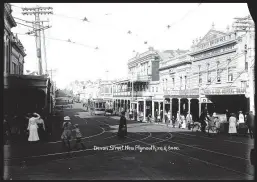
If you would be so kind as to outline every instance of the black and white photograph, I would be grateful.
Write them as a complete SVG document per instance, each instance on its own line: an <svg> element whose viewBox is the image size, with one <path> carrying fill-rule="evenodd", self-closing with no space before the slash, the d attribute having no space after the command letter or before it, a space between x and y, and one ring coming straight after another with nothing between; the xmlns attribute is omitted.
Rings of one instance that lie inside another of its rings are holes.
<svg viewBox="0 0 257 182"><path fill-rule="evenodd" d="M255 174L255 25L256 17L253 12L253 4L245 3L126 3L36 3L17 3L5 2L3 6L3 85L3 174L2 179L7 180L255 180Z"/></svg>

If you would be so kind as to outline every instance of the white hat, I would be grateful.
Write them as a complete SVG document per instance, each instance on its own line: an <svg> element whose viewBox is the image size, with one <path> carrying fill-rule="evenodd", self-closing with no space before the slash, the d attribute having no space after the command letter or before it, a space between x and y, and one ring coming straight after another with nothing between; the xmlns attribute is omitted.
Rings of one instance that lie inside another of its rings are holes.
<svg viewBox="0 0 257 182"><path fill-rule="evenodd" d="M213 117L217 117L217 115L214 111L213 116Z"/></svg>
<svg viewBox="0 0 257 182"><path fill-rule="evenodd" d="M65 116L64 119L65 120L70 120L70 117L69 116Z"/></svg>

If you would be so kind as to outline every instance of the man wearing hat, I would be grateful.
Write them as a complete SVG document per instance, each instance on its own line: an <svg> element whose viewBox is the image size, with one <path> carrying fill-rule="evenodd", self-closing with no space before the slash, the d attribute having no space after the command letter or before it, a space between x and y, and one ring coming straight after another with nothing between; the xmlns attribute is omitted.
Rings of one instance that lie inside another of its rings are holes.
<svg viewBox="0 0 257 182"><path fill-rule="evenodd" d="M125 137L127 134L127 127L125 115L125 111L122 111L121 114L120 122L119 126L118 133L117 132L118 137L125 138Z"/></svg>

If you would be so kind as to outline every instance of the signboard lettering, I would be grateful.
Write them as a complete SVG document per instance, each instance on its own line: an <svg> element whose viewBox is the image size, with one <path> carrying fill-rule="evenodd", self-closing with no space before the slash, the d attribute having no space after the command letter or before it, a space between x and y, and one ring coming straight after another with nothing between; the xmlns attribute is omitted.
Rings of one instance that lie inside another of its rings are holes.
<svg viewBox="0 0 257 182"><path fill-rule="evenodd" d="M247 91L243 88L223 88L219 89L205 90L204 90L203 94L208 95L230 95L241 94L245 94L246 92Z"/></svg>

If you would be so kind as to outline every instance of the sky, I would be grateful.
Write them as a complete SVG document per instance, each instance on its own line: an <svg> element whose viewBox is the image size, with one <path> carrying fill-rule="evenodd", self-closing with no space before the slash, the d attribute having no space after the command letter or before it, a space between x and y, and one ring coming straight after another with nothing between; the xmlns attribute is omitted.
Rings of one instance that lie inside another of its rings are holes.
<svg viewBox="0 0 257 182"><path fill-rule="evenodd" d="M47 70L53 70L53 78L59 88L65 88L71 81L78 80L93 80L100 79L104 80L117 79L127 77L128 73L127 63L129 59L133 58L137 52L142 53L147 51L150 46L160 51L169 50L184 49L189 50L193 41L197 38L202 37L211 29L213 22L216 30L226 31L227 26L232 26L233 18L238 17L246 16L250 14L246 3L144 3L38 3L12 3L13 17L34 22L34 15L23 15L21 7L35 7L36 5L53 8L53 15L40 15L40 20L50 20L44 25L50 25L52 28L45 30ZM11 30L19 35L18 36L26 50L25 65L25 70L38 71L37 63L35 37L27 35L22 35L33 29L19 24ZM16 22L32 26L31 25L15 18ZM89 22L81 21L85 16ZM68 39L76 43L71 43L67 42ZM43 60L43 69L45 70L44 58ZM168 24L172 27L167 28ZM127 33L131 30L131 34ZM147 40L147 44L143 43Z"/></svg>

